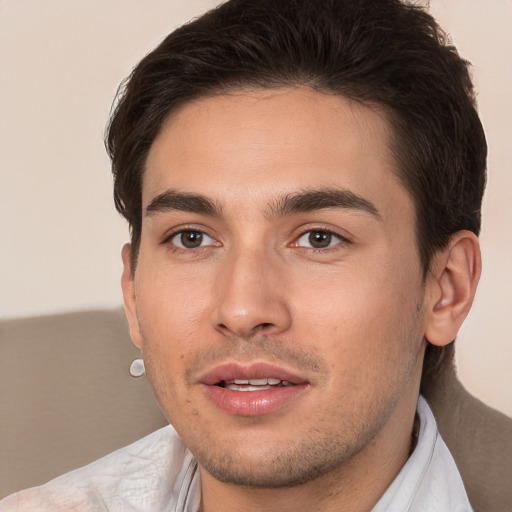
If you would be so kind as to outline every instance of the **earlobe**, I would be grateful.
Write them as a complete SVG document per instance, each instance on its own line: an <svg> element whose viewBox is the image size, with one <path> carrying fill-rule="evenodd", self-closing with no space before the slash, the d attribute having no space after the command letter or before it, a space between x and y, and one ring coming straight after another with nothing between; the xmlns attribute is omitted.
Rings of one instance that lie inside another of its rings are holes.
<svg viewBox="0 0 512 512"><path fill-rule="evenodd" d="M427 279L427 285L430 289L429 297L427 321L425 331L425 337L432 344L438 346L445 346L454 340L471 307L475 294L481 271L481 259L478 238L474 233L467 231L459 231L452 238L448 247L435 255L431 274Z"/></svg>
<svg viewBox="0 0 512 512"><path fill-rule="evenodd" d="M136 297L135 292L134 279L131 268L131 244L127 243L122 247L123 274L122 272L121 282L124 304L125 313L128 321L131 337L133 342L137 347L141 348L142 344L142 337L140 331L136 310Z"/></svg>

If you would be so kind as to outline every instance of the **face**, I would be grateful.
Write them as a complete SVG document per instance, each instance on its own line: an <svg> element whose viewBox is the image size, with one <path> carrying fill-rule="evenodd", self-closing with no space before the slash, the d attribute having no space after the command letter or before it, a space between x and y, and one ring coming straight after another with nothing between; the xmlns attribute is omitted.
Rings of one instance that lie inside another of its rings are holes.
<svg viewBox="0 0 512 512"><path fill-rule="evenodd" d="M143 183L143 225L137 268L132 282L126 253L123 286L133 340L142 348L148 379L165 414L198 460L202 471L225 482L257 486L286 486L304 482L335 471L395 435L406 408L413 416L421 369L424 327L422 274L414 236L414 208L411 200L396 178L389 148L390 129L383 114L339 96L330 96L302 88L267 91L247 91L201 99L171 115L149 152Z"/></svg>

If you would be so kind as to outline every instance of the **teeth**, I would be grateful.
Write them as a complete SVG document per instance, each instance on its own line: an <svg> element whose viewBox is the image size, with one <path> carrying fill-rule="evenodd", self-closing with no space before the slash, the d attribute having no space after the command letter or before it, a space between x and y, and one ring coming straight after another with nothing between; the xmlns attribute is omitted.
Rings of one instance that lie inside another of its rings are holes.
<svg viewBox="0 0 512 512"><path fill-rule="evenodd" d="M257 385L255 386L249 385L227 384L226 383L225 388L234 391L241 391L245 392L254 391L258 391L272 389L272 386L266 385L267 386Z"/></svg>
<svg viewBox="0 0 512 512"><path fill-rule="evenodd" d="M249 382L251 385L258 386L264 386L268 384L268 380L265 378L261 379L250 379Z"/></svg>
<svg viewBox="0 0 512 512"><path fill-rule="evenodd" d="M245 385L249 384L255 386L276 385L282 382L281 381L280 379L268 378L263 378L261 379L234 379L234 383L238 385Z"/></svg>
<svg viewBox="0 0 512 512"><path fill-rule="evenodd" d="M260 379L236 379L229 381L224 381L224 388L234 391L259 391L264 390L271 389L280 385L283 386L293 386L294 384L288 381L274 378L264 378Z"/></svg>

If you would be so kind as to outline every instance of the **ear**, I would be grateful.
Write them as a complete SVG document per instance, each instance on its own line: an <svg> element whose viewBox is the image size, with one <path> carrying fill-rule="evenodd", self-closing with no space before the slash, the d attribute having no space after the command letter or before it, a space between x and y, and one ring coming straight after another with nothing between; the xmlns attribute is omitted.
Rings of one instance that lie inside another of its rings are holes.
<svg viewBox="0 0 512 512"><path fill-rule="evenodd" d="M131 266L131 244L127 243L122 248L123 271L121 279L121 283L123 295L125 313L128 321L131 337L133 342L138 348L142 348L142 338L136 311L136 299L134 281Z"/></svg>
<svg viewBox="0 0 512 512"><path fill-rule="evenodd" d="M467 231L459 231L452 238L447 248L436 253L426 285L429 289L428 298L428 308L426 321L425 336L430 343L437 346L445 346L454 340L472 305L481 271L481 258L478 238L474 233Z"/></svg>

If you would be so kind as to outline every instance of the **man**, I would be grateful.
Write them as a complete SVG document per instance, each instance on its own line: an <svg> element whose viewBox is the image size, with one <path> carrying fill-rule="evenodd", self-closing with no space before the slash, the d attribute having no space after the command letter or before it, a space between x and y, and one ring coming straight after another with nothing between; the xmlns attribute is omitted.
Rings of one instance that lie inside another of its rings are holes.
<svg viewBox="0 0 512 512"><path fill-rule="evenodd" d="M466 62L448 45L435 21L422 9L394 0L232 0L172 33L136 67L121 93L109 127L107 143L114 173L116 206L131 225L131 243L123 248L123 294L133 342L141 348L147 376L161 407L172 425L106 458L44 486L7 498L0 510L309 511L422 511L471 510L456 465L439 435L430 409L419 393L422 376L431 375L452 357L453 339L471 307L480 272L478 236L485 175L486 146Z"/></svg>

